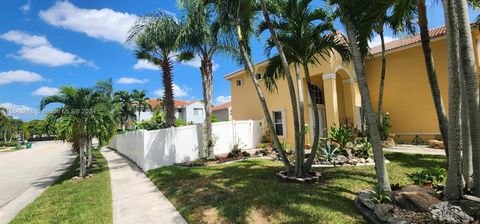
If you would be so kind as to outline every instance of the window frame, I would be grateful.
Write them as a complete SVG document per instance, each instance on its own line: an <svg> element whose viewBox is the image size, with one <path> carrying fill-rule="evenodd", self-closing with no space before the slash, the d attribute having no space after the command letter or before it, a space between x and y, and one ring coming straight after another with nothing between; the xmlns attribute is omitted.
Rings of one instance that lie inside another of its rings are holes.
<svg viewBox="0 0 480 224"><path fill-rule="evenodd" d="M204 112L203 113L203 108L193 108L193 115L196 116L203 116ZM201 111L201 114L198 112Z"/></svg>
<svg viewBox="0 0 480 224"><path fill-rule="evenodd" d="M282 135L280 135L277 133L276 133L277 135L278 137L285 138L287 137L286 117L285 109L275 109L277 110L272 110L272 115L275 131L276 132L277 132L276 126L277 124L281 124L282 126ZM277 123L275 117L275 113L280 113L281 115L281 123Z"/></svg>
<svg viewBox="0 0 480 224"><path fill-rule="evenodd" d="M242 87L243 85L243 79L236 79L235 82L235 86L238 87Z"/></svg>

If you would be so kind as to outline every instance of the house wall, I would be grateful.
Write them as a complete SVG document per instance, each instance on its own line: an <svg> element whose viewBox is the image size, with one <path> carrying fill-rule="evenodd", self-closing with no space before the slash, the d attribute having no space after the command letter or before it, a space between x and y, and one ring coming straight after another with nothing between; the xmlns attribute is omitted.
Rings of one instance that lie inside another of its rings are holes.
<svg viewBox="0 0 480 224"><path fill-rule="evenodd" d="M228 78L231 86L232 106L232 120L244 120L248 119L261 120L265 123L263 111L255 89L251 79L244 71L240 71L233 77ZM338 55L326 59L322 64L314 66L309 66L310 73L312 77L312 81L318 82L318 86L336 89L337 85L344 85L343 80L354 80L352 66L351 64L343 64ZM259 80L260 86L264 94L271 115L273 111L284 111L286 120L286 136L279 136L280 141L285 141L292 146L294 145L294 129L292 109L288 87L286 80L281 79L277 81L278 91L271 92L266 88L263 80ZM353 81L353 85L347 87L343 86L353 93L346 96L342 91L337 98L337 91L329 93L325 93L326 101L331 102L332 106L338 104L338 97L343 102L357 103L360 97L358 93L355 89L356 83ZM305 124L310 125L310 110L311 106L310 99L308 95L302 68L299 69L302 77L302 94L305 104ZM340 122L338 115L335 116L334 108L338 109L338 105L334 107L326 107L327 121L327 126L338 125ZM263 73L267 63L263 62L256 66L258 73ZM324 86L323 75L329 75L333 81ZM353 111L354 105L348 105L347 109L343 103L342 107L343 113L346 110ZM241 87L236 87L236 80L241 79L243 83ZM292 65L290 68L292 74L296 73ZM265 130L268 130L267 124L263 124ZM356 122L356 118L351 117L352 122ZM298 92L297 87L295 84L295 91ZM339 83L335 80L339 79ZM310 130L313 130L313 126Z"/></svg>
<svg viewBox="0 0 480 224"><path fill-rule="evenodd" d="M229 121L230 119L230 109L226 108L228 109L219 110L215 111L211 111L213 112L211 113L217 117L217 121L221 122L222 121Z"/></svg>
<svg viewBox="0 0 480 224"><path fill-rule="evenodd" d="M194 124L203 123L205 120L205 115L204 106L202 102L198 101L194 103L188 105L184 108L183 109L182 113L184 113L184 121L187 123L193 122ZM195 115L194 113L194 109L197 108L198 108L202 110L201 114Z"/></svg>
<svg viewBox="0 0 480 224"><path fill-rule="evenodd" d="M403 142L411 142L417 133L424 140L439 138L439 131L438 122L427 76L421 44L417 44L412 47L400 50L390 52L386 56L387 65L383 101L383 111L389 113L391 117L392 130L396 135L397 140ZM442 37L433 40L431 44L432 52L440 90L446 111L448 115L448 60L447 43L446 38ZM376 57L366 62L366 67L367 79L375 112L378 108L378 101L381 65L381 57ZM475 45L474 49L477 51L477 42L475 41ZM478 66L478 55L476 51L477 63Z"/></svg>

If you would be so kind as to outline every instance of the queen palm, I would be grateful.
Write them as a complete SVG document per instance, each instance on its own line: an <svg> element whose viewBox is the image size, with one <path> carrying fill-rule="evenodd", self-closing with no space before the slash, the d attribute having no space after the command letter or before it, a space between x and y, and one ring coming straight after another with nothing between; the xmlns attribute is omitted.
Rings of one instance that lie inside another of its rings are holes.
<svg viewBox="0 0 480 224"><path fill-rule="evenodd" d="M88 150L89 138L95 136L99 136L97 130L91 129L94 119L102 120L98 115L102 112L110 115L106 109L109 106L99 93L87 88L61 87L59 93L55 95L43 98L40 104L40 109L42 110L48 105L54 103L59 103L63 105L54 111L47 117L49 122L53 122L57 125L57 131L59 132L59 136L65 140L71 141L78 145L79 147L80 169L79 176L83 177L87 174L85 158L85 150ZM99 122L105 122L105 126L110 126L103 120Z"/></svg>
<svg viewBox="0 0 480 224"><path fill-rule="evenodd" d="M467 100L468 116L470 128L473 168L473 183L472 188L475 195L480 196L480 123L479 82L476 70L475 58L473 48L473 44L471 32L471 27L469 19L467 1L463 0L455 0L455 12L458 18L459 57L461 59L459 65L462 76L463 87L465 88L465 96ZM478 1L471 1L474 7L479 5Z"/></svg>
<svg viewBox="0 0 480 224"><path fill-rule="evenodd" d="M225 44L222 39L218 21L213 20L214 16L212 11L207 4L206 6L203 0L178 0L178 5L185 10L186 13L179 37L179 42L181 47L184 52L182 60L190 60L198 57L201 61L199 70L201 71L203 100L205 112L205 125L206 147L207 157L212 158L214 155L213 149L212 126L212 118L211 120L212 110L213 80L213 56L220 51L231 51L229 46Z"/></svg>
<svg viewBox="0 0 480 224"><path fill-rule="evenodd" d="M277 136L265 97L255 76L256 70L252 61L250 42L250 38L252 35L255 17L259 9L254 0L206 0L205 3L210 3L214 5L217 16L216 20L220 23L220 27L227 35L231 35L231 40L235 40L236 43L230 43L233 48L240 49L232 56L241 63L242 63L250 78L256 90L264 114L268 129L273 134L272 136L275 147L278 151L284 166L290 176L292 173L292 169L289 161L288 160Z"/></svg>
<svg viewBox="0 0 480 224"><path fill-rule="evenodd" d="M301 65L304 71L308 89L312 104L314 117L314 139L311 153L303 168L305 172L309 171L316 155L319 141L319 118L317 106L314 102L313 85L311 81L309 69L309 64L318 64L326 58L338 53L344 61L350 60L350 53L346 44L342 42L336 34L332 34L333 26L330 15L324 10L320 8L315 10L310 9L311 0L289 0L279 4L278 10L274 13L277 20L271 22L271 26L278 33L277 38L285 53L287 59L289 63L293 63L297 72L297 83L300 79L300 75L298 71L298 65ZM280 66L280 57L277 55L271 59L266 71L265 78L266 85L270 87L275 86L275 78L286 76L283 66ZM300 116L303 116L303 109L302 100L300 100ZM274 47L271 39L267 50L269 52ZM301 118L300 124L305 124L304 119ZM262 25L261 30L266 29L266 25ZM301 134L302 138L306 135L302 130ZM304 143L304 138L300 141ZM303 165L303 155L301 163ZM276 76L277 73L282 76ZM304 130L304 128L299 129Z"/></svg>
<svg viewBox="0 0 480 224"><path fill-rule="evenodd" d="M336 14L340 16L340 20L344 25L346 29L353 61L355 71L362 100L362 106L364 109L368 127L377 127L377 120L373 110L368 86L365 74L365 59L368 52L368 37L371 36L373 24L371 20L367 20L368 16L365 16L366 8L371 7L371 5L367 4L363 1L351 0L329 0L329 4L336 8ZM377 186L381 189L390 192L391 190L388 177L379 131L377 128L368 128L370 140L373 147L373 154L375 162L375 168L377 176Z"/></svg>
<svg viewBox="0 0 480 224"><path fill-rule="evenodd" d="M141 117L141 113L142 111L145 112L147 108L148 109L152 109L150 105L150 104L147 103L148 97L146 97L146 91L144 90L138 90L134 89L131 95L133 99L133 104L136 109L138 113L137 120L137 122L140 122Z"/></svg>
<svg viewBox="0 0 480 224"><path fill-rule="evenodd" d="M7 109L3 107L0 107L0 121L5 118L7 111Z"/></svg>
<svg viewBox="0 0 480 224"><path fill-rule="evenodd" d="M114 93L113 98L113 102L115 110L115 117L118 122L122 125L123 130L126 130L128 122L128 121L133 120L136 118L135 110L134 105L134 99L132 95L127 91L125 90L121 90L123 91L116 92Z"/></svg>
<svg viewBox="0 0 480 224"><path fill-rule="evenodd" d="M134 42L137 48L135 52L137 58L146 60L160 67L162 71L162 79L164 88L163 103L166 115L166 123L167 127L171 127L175 126L175 111L173 85L173 61L179 55L174 55L179 48L178 39L180 33L181 27L177 19L173 16L160 12L159 13L147 15L139 18L136 23L131 29L126 43Z"/></svg>

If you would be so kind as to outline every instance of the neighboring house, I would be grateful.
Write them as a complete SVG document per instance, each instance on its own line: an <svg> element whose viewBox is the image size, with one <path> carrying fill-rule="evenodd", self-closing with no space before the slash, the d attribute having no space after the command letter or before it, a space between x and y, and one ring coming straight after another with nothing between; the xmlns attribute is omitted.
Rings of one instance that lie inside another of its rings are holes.
<svg viewBox="0 0 480 224"><path fill-rule="evenodd" d="M392 131L400 138L405 141L411 141L417 135L425 139L434 138L439 135L439 129L425 66L419 34L394 41L386 44L387 65L385 85L383 112L389 112L391 117ZM321 136L327 136L331 126L348 123L357 126L361 126L361 116L360 112L361 100L356 77L352 64L342 64L340 56L336 55L314 66L310 66L311 79L314 85L314 102L319 108L321 132ZM282 79L278 81L278 91L273 93L266 90L261 75L266 67L268 60L256 64L258 74L256 76L264 93L278 136L291 144L294 144L294 132L292 111L288 89L286 81ZM254 87L247 73L243 69L224 76L230 81L232 99L231 106L236 109L232 111L232 120L264 120L264 115ZM432 52L434 57L437 75L444 104L448 111L448 60L446 36L446 29L442 27L430 31ZM375 47L371 49L372 56L366 60L366 74L374 110L377 110L378 95L380 79L381 63L380 47ZM305 116L307 125L313 129L312 106L305 81L302 76L302 94L305 101ZM480 36L479 32L474 32L473 36L476 61L478 66L478 55ZM294 74L293 66L290 71Z"/></svg>
<svg viewBox="0 0 480 224"><path fill-rule="evenodd" d="M203 123L205 119L205 116L203 104L201 101L191 101L193 102L179 100L175 100L175 106L176 110L175 114L176 118L181 120L186 123L193 123L195 124L199 123ZM161 100L157 99L151 99L146 101L151 107L154 110L152 111L148 109L147 111L141 113L140 118L141 121L150 119L153 115L153 111L157 110L161 109Z"/></svg>
<svg viewBox="0 0 480 224"><path fill-rule="evenodd" d="M212 108L212 114L216 116L217 117L217 121L221 122L222 121L230 121L232 118L232 111L231 102L227 102L219 105Z"/></svg>

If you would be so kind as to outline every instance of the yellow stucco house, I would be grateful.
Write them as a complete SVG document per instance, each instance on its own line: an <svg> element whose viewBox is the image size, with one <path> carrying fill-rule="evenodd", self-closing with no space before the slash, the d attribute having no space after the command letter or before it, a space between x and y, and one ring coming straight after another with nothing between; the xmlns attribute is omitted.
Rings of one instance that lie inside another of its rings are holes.
<svg viewBox="0 0 480 224"><path fill-rule="evenodd" d="M440 135L436 116L427 76L419 35L412 35L386 44L387 67L384 94L384 112L389 112L391 117L392 129L397 141L410 142L417 136L425 140L436 138ZM330 126L349 123L359 127L361 120L360 109L362 104L354 70L352 64L343 64L339 56L332 57L318 65L310 67L312 81L315 86L314 102L310 101L305 82L303 78L303 96L305 100L305 116L307 124L313 128L312 103L318 104L320 117L321 135L327 136ZM274 121L277 133L281 138L293 145L294 139L294 133L292 111L286 80L278 81L278 92L272 93L268 91L263 83L261 75L268 64L267 60L256 64L257 77L264 92L267 103ZM262 109L252 82L245 70L240 70L224 76L230 81L232 102L232 120L264 120ZM448 107L448 74L446 30L442 27L430 30L431 44L438 79L444 104ZM373 47L371 51L371 55L366 62L366 73L372 101L375 111L377 106L380 79L381 63L381 47ZM473 36L476 61L478 66L480 36L479 32L473 32Z"/></svg>

